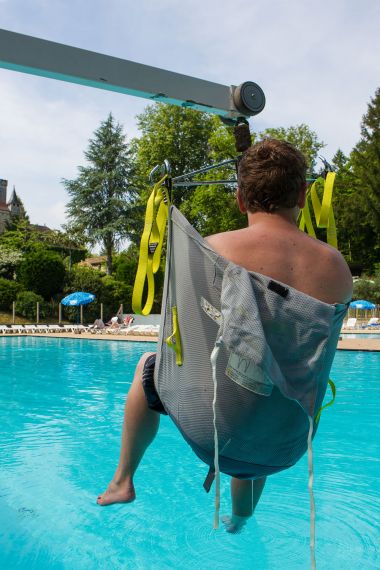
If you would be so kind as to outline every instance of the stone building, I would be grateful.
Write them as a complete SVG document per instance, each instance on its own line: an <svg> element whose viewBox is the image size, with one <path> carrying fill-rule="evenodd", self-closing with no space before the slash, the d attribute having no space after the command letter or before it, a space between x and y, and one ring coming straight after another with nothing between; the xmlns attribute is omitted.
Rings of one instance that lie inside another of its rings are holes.
<svg viewBox="0 0 380 570"><path fill-rule="evenodd" d="M21 200L16 193L14 186L13 190L9 200L7 200L7 191L8 181L0 178L0 234L4 232L6 228L8 222L11 220L12 216L17 216L21 217L25 216L25 210L23 204Z"/></svg>

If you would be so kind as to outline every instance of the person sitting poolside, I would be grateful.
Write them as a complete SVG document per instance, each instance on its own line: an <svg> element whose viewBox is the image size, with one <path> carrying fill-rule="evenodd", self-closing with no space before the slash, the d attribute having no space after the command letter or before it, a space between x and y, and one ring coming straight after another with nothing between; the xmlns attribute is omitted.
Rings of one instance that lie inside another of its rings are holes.
<svg viewBox="0 0 380 570"><path fill-rule="evenodd" d="M106 324L110 329L115 329L119 328L118 316L116 315L117 316L113 316Z"/></svg>
<svg viewBox="0 0 380 570"><path fill-rule="evenodd" d="M91 328L95 329L99 329L101 330L105 328L105 325L102 319L98 318L97 320L96 318Z"/></svg>
<svg viewBox="0 0 380 570"><path fill-rule="evenodd" d="M134 317L131 315L126 315L123 320L123 325L127 326L128 328L134 321Z"/></svg>
<svg viewBox="0 0 380 570"><path fill-rule="evenodd" d="M306 189L306 162L302 154L289 143L272 139L265 139L246 151L239 162L237 200L240 211L248 217L248 227L211 236L206 239L211 248L226 259L250 271L260 273L325 303L332 304L349 302L352 294L352 279L350 271L343 257L337 250L299 230L297 220L300 210L305 205ZM165 409L155 389L153 377L156 354L146 353L139 362L126 400L119 462L113 477L106 491L97 497L97 503L102 506L133 501L136 496L133 477L146 450L154 439L158 430L161 413L166 414ZM223 519L226 530L232 533L239 532L254 511L265 485L266 477L243 479L231 477L232 515Z"/></svg>

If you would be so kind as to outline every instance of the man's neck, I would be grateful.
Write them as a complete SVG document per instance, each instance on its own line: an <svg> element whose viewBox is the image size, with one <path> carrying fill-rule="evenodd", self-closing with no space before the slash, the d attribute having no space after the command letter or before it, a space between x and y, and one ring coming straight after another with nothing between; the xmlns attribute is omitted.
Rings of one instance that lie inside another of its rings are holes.
<svg viewBox="0 0 380 570"><path fill-rule="evenodd" d="M299 211L298 207L293 208L278 210L272 213L262 212L247 213L248 219L248 227L253 226L264 225L289 225L297 227L297 219Z"/></svg>

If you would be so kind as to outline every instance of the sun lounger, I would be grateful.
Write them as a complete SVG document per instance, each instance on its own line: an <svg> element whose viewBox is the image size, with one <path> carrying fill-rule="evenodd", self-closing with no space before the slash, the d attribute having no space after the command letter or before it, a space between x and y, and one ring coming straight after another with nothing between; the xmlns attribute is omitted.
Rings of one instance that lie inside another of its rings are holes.
<svg viewBox="0 0 380 570"><path fill-rule="evenodd" d="M10 328L6 325L0 325L0 333L3 334L10 334L8 333L12 332Z"/></svg>
<svg viewBox="0 0 380 570"><path fill-rule="evenodd" d="M31 334L29 333L34 333L38 332L38 331L35 325L29 324L25 324L24 327L26 331L26 333Z"/></svg>
<svg viewBox="0 0 380 570"><path fill-rule="evenodd" d="M370 327L376 327L380 326L379 319L380 318L375 317L373 317L369 319L368 324L367 322L364 326L365 328Z"/></svg>
<svg viewBox="0 0 380 570"><path fill-rule="evenodd" d="M348 329L352 328L352 329L356 327L357 318L348 318L346 323L343 327L343 328Z"/></svg>
<svg viewBox="0 0 380 570"><path fill-rule="evenodd" d="M13 333L20 334L25 334L27 331L25 329L24 325L17 325L13 324L15 325L10 325L12 334Z"/></svg>
<svg viewBox="0 0 380 570"><path fill-rule="evenodd" d="M43 325L37 324L36 327L36 332L41 333L46 333L48 332L48 328L47 325Z"/></svg>
<svg viewBox="0 0 380 570"><path fill-rule="evenodd" d="M159 333L159 325L133 325L123 330L123 334L129 335L146 336L157 336Z"/></svg>
<svg viewBox="0 0 380 570"><path fill-rule="evenodd" d="M48 331L46 332L55 333L61 332L62 328L62 326L58 324L53 325L51 324L49 325L47 325Z"/></svg>

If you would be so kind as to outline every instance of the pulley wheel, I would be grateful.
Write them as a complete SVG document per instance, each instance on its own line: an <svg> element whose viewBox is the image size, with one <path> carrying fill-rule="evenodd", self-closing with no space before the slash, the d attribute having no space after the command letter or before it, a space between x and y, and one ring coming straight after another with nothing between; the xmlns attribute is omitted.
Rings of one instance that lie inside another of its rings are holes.
<svg viewBox="0 0 380 570"><path fill-rule="evenodd" d="M236 107L243 115L248 116L256 115L262 111L265 105L265 96L263 91L256 83L248 81L243 83L234 90L233 97L233 101Z"/></svg>

